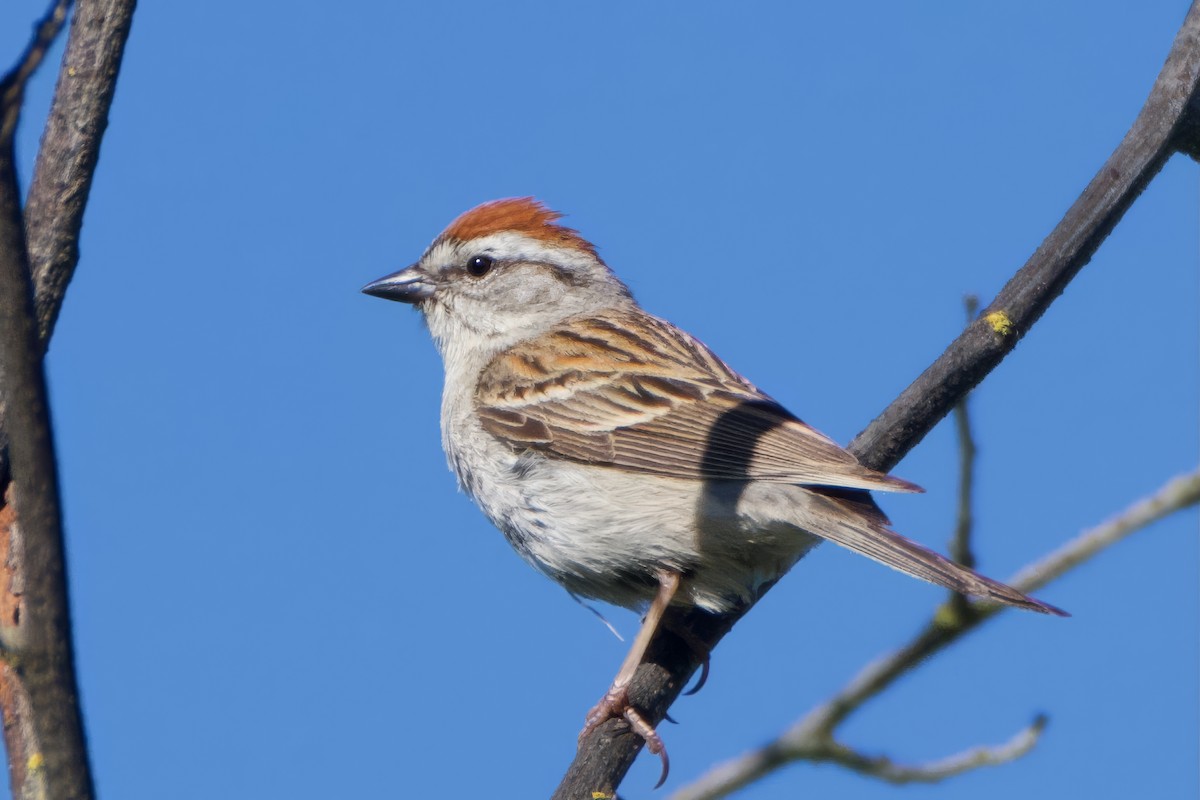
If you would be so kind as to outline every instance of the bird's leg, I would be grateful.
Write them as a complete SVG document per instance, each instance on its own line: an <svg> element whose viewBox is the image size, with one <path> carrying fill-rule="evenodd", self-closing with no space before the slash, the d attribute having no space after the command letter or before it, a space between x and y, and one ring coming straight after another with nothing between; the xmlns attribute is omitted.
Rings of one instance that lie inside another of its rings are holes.
<svg viewBox="0 0 1200 800"><path fill-rule="evenodd" d="M665 781L669 767L669 762L663 742L651 724L629 703L628 688L652 638L679 587L680 576L677 572L660 571L658 575L659 587L632 645L611 687L587 716L584 728L579 737L580 743L604 722L611 718L620 717L625 719L633 730L645 740L648 749L662 759L663 769L658 787Z"/></svg>
<svg viewBox="0 0 1200 800"><path fill-rule="evenodd" d="M611 687L602 699L588 714L584 730L580 736L581 741L600 724L610 718L621 716L628 705L627 689L665 612L678 588L680 577L678 573L663 571L658 574L659 588L653 601Z"/></svg>

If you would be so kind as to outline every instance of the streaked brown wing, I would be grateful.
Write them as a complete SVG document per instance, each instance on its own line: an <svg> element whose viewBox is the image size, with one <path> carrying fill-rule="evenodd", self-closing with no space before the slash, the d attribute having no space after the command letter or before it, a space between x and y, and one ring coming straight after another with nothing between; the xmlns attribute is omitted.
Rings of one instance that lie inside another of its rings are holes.
<svg viewBox="0 0 1200 800"><path fill-rule="evenodd" d="M682 478L749 480L896 491L921 491L916 485L864 468L852 455L804 423L728 367L699 342L665 322L634 310L571 320L560 327L498 355L482 373L476 394L476 407L485 429L516 451L533 450L576 461Z"/></svg>

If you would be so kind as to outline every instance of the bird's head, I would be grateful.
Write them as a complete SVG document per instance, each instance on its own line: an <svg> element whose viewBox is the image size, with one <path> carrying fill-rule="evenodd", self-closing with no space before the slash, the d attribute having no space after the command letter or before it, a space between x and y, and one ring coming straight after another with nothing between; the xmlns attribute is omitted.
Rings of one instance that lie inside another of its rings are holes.
<svg viewBox="0 0 1200 800"><path fill-rule="evenodd" d="M600 259L594 246L572 229L556 223L561 216L532 198L508 198L484 203L458 217L433 241L416 264L368 284L362 291L378 297L410 303L421 311L444 357L449 350L496 351L543 332L569 317L633 303L629 290Z"/></svg>

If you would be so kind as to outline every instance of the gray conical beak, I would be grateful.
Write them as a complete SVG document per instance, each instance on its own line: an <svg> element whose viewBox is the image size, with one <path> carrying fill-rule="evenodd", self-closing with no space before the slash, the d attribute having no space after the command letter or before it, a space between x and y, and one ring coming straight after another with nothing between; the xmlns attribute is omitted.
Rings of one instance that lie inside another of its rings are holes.
<svg viewBox="0 0 1200 800"><path fill-rule="evenodd" d="M369 283L362 288L362 293L391 300L414 304L429 298L434 294L435 287L427 274L414 265Z"/></svg>

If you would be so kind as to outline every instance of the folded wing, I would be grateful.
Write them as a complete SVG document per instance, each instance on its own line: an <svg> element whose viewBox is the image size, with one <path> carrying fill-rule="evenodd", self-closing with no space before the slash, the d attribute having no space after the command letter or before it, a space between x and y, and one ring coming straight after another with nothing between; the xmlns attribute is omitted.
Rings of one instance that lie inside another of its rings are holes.
<svg viewBox="0 0 1200 800"><path fill-rule="evenodd" d="M892 491L921 491L913 484L864 467L846 450L801 421L732 370L698 341L661 320L642 314L612 312L608 315L576 319L498 356L483 372L474 401L485 429L517 451L530 449L570 460L667 476L704 480L756 480L794 484Z"/></svg>

